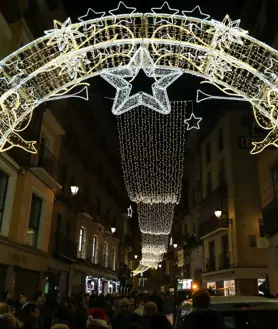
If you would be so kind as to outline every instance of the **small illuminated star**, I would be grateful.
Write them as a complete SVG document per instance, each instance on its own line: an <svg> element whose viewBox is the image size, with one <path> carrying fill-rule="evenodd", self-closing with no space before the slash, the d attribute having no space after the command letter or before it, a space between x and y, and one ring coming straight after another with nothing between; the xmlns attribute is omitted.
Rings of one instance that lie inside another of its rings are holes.
<svg viewBox="0 0 278 329"><path fill-rule="evenodd" d="M82 54L74 57L70 58L64 63L63 63L61 67L61 72L60 70L59 75L61 75L66 71L69 75L72 80L76 79L77 78L79 74L85 74L86 72L86 65L90 65L90 61L86 58L86 54Z"/></svg>
<svg viewBox="0 0 278 329"><path fill-rule="evenodd" d="M111 15L114 17L114 23L115 23L118 17L116 16L124 15L123 13L127 11L127 10L129 11L128 16L129 14L129 18L121 18L120 20L121 22L132 23L131 15L135 13L138 10L134 7L129 7L125 5L123 1L120 1L117 8L110 10L109 13Z"/></svg>
<svg viewBox="0 0 278 329"><path fill-rule="evenodd" d="M167 14L167 12L172 12L172 14L170 17L170 22L173 23L174 16L179 13L179 10L170 7L167 1L165 1L162 5L161 7L154 7L151 9L152 13L153 13L158 16L161 14ZM169 17L156 17L155 20L155 24L161 23L162 22L169 23ZM166 13L165 11L166 8Z"/></svg>
<svg viewBox="0 0 278 329"><path fill-rule="evenodd" d="M190 17L196 17L193 15L196 11L198 14L198 16L202 16L204 20L208 20L210 17L211 16L202 12L200 6L198 5L196 6L191 10L189 11L182 11L182 13L185 17L189 16L186 14L190 14Z"/></svg>
<svg viewBox="0 0 278 329"><path fill-rule="evenodd" d="M86 11L88 12L84 15L79 17L78 20L84 24L84 29L87 31L91 30L93 28L98 27L96 26L100 27L104 26L104 25L103 21L97 21L100 19L104 17L106 13L107 12L97 12L95 11L91 8L90 8ZM93 18L90 18L91 17Z"/></svg>
<svg viewBox="0 0 278 329"><path fill-rule="evenodd" d="M63 23L62 23L56 20L54 20L54 29L48 30L44 33L50 36L49 42L48 40L47 44L48 46L53 45L57 45L60 52L61 51L67 52L71 47L76 45L76 39L78 39L84 37L84 34L78 31L80 25L76 24L72 26L71 19L69 18Z"/></svg>
<svg viewBox="0 0 278 329"><path fill-rule="evenodd" d="M191 113L190 117L183 122L187 125L187 129L188 131L192 129L200 129L200 123L202 120L202 118L200 117L196 117L194 113Z"/></svg>
<svg viewBox="0 0 278 329"><path fill-rule="evenodd" d="M132 218L133 212L132 206L130 205L131 206L127 209L128 211L128 217Z"/></svg>

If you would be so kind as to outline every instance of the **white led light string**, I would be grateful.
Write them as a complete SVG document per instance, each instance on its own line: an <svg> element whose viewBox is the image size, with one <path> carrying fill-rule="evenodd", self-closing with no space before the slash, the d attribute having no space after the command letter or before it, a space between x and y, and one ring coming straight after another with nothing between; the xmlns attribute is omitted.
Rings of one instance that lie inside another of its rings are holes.
<svg viewBox="0 0 278 329"><path fill-rule="evenodd" d="M134 202L139 203L168 203L177 204L180 198L182 177L183 173L181 169L181 164L183 163L186 127L184 125L186 102L171 102L172 110L169 115L163 115L142 107L137 108L118 117L118 130L122 160L124 161L123 166L124 179L130 199Z"/></svg>

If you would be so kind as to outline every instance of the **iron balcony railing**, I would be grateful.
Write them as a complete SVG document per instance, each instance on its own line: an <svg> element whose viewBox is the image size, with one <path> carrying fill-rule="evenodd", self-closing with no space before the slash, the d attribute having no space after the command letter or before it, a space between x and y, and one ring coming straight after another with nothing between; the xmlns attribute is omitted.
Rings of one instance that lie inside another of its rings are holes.
<svg viewBox="0 0 278 329"><path fill-rule="evenodd" d="M216 260L215 256L212 256L208 258L205 261L204 268L204 272L211 272L216 271Z"/></svg>
<svg viewBox="0 0 278 329"><path fill-rule="evenodd" d="M219 270L228 269L231 267L230 258L229 253L222 253L219 255L218 262L218 266Z"/></svg>
<svg viewBox="0 0 278 329"><path fill-rule="evenodd" d="M58 234L56 238L56 241L53 253L55 257L56 256L62 257L73 261L76 261L77 255L77 246L76 242L69 240L68 237Z"/></svg>
<svg viewBox="0 0 278 329"><path fill-rule="evenodd" d="M262 214L263 212L262 227L262 233L267 236L269 236L273 235L278 232L278 210L277 201L278 200L274 199L263 209Z"/></svg>
<svg viewBox="0 0 278 329"><path fill-rule="evenodd" d="M58 182L59 182L59 172L60 166L59 162L48 149L44 146L43 147L41 146L39 150L38 161L38 167L40 167L42 168Z"/></svg>

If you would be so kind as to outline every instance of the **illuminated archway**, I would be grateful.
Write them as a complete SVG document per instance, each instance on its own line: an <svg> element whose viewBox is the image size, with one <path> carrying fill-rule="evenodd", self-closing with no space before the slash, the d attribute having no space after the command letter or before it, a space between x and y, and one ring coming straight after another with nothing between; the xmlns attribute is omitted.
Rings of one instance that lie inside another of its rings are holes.
<svg viewBox="0 0 278 329"><path fill-rule="evenodd" d="M139 48L145 49L155 65L156 70L170 70L178 75L182 72L202 77L215 85L229 96L238 95L252 104L255 118L260 126L270 132L263 141L254 143L254 147L251 153L258 153L270 144L278 147L277 118L278 89L277 85L278 55L277 51L251 37L239 27L239 21L231 21L227 15L222 22L208 19L207 15L202 19L190 17L190 12L182 12L169 8L172 14L162 14L153 9L151 13L137 13L135 8L130 8L130 14L117 14L118 8L110 11L108 16L103 13L97 13L99 18L86 20L87 16L81 17L79 23L71 24L70 18L64 23L55 21L53 30L46 32L46 36L39 38L11 54L0 62L0 103L1 107L0 138L0 151L2 152L15 146L20 147L30 152L36 153L34 142L24 141L20 134L30 122L33 110L43 102L59 98L67 97L74 87L87 85L83 81L101 73L104 77L122 68L127 67Z"/></svg>

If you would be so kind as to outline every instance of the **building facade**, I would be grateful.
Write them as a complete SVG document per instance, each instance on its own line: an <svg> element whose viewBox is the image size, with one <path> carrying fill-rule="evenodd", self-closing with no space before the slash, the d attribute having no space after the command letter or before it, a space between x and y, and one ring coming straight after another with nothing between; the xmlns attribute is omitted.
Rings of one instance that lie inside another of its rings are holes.
<svg viewBox="0 0 278 329"><path fill-rule="evenodd" d="M128 207L127 198L121 181L120 161L117 156L113 131L117 128L100 100L84 103L65 100L41 105L35 110L31 124L23 136L38 141L36 155L29 154L19 149L15 149L0 155L1 191L1 209L0 264L1 282L0 291L12 291L16 299L22 291L31 300L38 290L49 292L59 289L63 297L79 291L92 291L106 293L118 290L118 268L121 261L129 265L131 229L124 213ZM53 18L64 20L64 11L58 1L3 1L0 5L1 12L0 19L0 39L1 43L0 58L2 58L39 35L43 35L43 31L51 27ZM115 233L110 232L112 227L117 229ZM36 25L34 17L38 20Z"/></svg>

